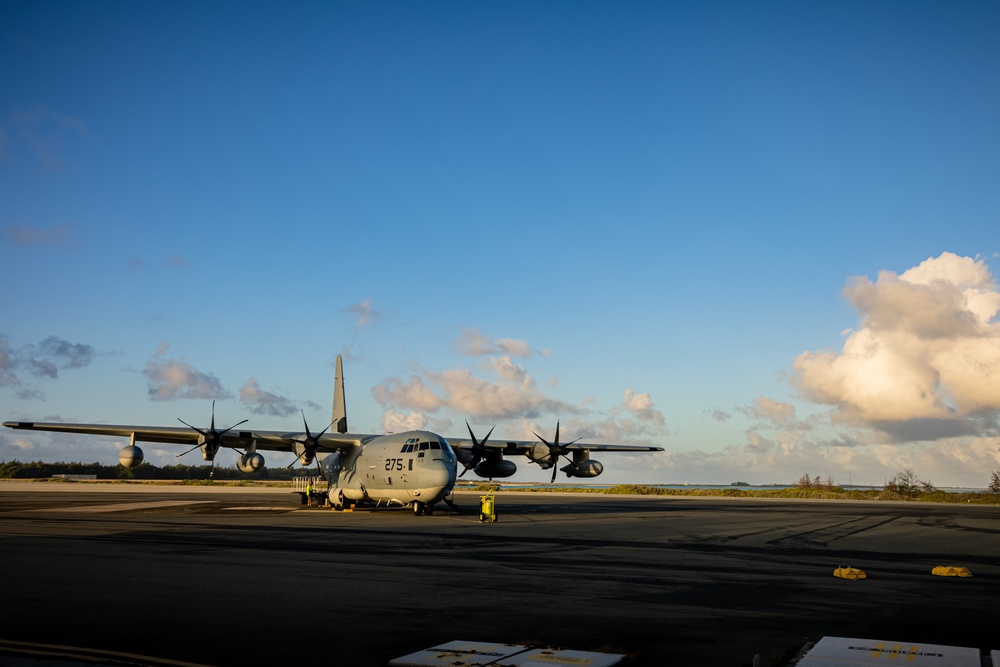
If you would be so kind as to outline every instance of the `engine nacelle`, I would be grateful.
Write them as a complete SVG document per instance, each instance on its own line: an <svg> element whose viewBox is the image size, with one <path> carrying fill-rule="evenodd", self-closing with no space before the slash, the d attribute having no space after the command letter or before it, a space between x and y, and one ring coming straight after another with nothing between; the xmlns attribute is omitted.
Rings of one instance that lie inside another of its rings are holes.
<svg viewBox="0 0 1000 667"><path fill-rule="evenodd" d="M533 462L538 464L543 469L548 469L552 467L553 463L548 446L542 443L537 443L531 447L531 448L527 455Z"/></svg>
<svg viewBox="0 0 1000 667"><path fill-rule="evenodd" d="M239 457L237 461L237 467L239 471L247 474L256 472L264 468L265 464L264 458L260 453L253 452Z"/></svg>
<svg viewBox="0 0 1000 667"><path fill-rule="evenodd" d="M571 463L559 469L570 477L589 478L593 478L599 476L604 470L603 464L596 460L592 459L587 459L576 463Z"/></svg>
<svg viewBox="0 0 1000 667"><path fill-rule="evenodd" d="M504 478L509 477L515 474L517 469L516 464L511 461L505 460L497 461L483 461L474 468L474 471L478 476L488 478Z"/></svg>
<svg viewBox="0 0 1000 667"><path fill-rule="evenodd" d="M127 468L131 468L140 465L144 459L144 455L140 447L131 444L122 448L119 454L119 461L121 465Z"/></svg>

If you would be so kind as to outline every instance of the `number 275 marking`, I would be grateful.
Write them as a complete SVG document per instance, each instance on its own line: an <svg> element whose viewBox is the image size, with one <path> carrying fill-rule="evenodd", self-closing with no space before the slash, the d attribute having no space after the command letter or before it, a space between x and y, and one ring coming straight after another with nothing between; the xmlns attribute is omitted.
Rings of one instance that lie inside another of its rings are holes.
<svg viewBox="0 0 1000 667"><path fill-rule="evenodd" d="M386 459L385 466L385 470L388 471L396 470L401 471L403 470L403 458L396 458L394 459L390 458Z"/></svg>

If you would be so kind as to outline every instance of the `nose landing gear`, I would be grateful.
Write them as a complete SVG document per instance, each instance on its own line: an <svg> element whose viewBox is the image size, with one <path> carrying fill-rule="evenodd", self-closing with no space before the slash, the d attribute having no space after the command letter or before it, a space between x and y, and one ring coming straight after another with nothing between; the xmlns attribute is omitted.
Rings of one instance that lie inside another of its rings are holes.
<svg viewBox="0 0 1000 667"><path fill-rule="evenodd" d="M414 514L417 516L420 516L425 514L429 516L433 515L434 509L434 504L425 503L420 501L415 501L412 505Z"/></svg>

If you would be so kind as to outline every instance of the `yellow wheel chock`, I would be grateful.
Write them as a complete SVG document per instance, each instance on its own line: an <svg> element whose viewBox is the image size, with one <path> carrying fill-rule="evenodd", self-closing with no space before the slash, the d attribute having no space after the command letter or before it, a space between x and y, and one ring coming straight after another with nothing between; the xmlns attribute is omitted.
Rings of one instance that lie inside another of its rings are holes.
<svg viewBox="0 0 1000 667"><path fill-rule="evenodd" d="M833 573L835 577L853 580L866 579L867 577L866 573L862 570L852 567L840 567L835 569Z"/></svg>
<svg viewBox="0 0 1000 667"><path fill-rule="evenodd" d="M931 570L932 575L950 577L971 577L972 575L970 571L966 567L946 566L936 566Z"/></svg>

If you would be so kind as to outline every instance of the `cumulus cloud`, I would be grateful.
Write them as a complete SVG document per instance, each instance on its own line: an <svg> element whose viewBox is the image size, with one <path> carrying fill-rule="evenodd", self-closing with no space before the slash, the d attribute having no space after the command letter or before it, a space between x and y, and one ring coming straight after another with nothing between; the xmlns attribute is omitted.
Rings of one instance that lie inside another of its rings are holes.
<svg viewBox="0 0 1000 667"><path fill-rule="evenodd" d="M571 418L563 423L564 431L569 437L604 443L655 445L654 439L668 434L664 414L656 408L649 393L639 393L630 388L624 391L622 401L608 411L603 418L595 418L584 415Z"/></svg>
<svg viewBox="0 0 1000 667"><path fill-rule="evenodd" d="M426 428L428 423L427 416L419 412L410 411L405 413L391 408L386 410L383 416L382 423L383 431L387 433L395 433L414 430L422 430Z"/></svg>
<svg viewBox="0 0 1000 667"><path fill-rule="evenodd" d="M299 410L292 401L287 398L261 389L256 379L251 377L244 384L239 391L240 400L252 413L261 415L282 416L290 416Z"/></svg>
<svg viewBox="0 0 1000 667"><path fill-rule="evenodd" d="M28 344L13 348L6 336L0 336L0 386L22 386L22 381L18 373L25 372L37 378L57 379L61 370L82 368L89 365L97 353L92 345L71 342L55 336L49 336L37 344ZM19 393L20 397L38 399L44 395L28 387Z"/></svg>
<svg viewBox="0 0 1000 667"><path fill-rule="evenodd" d="M468 368L440 372L422 371L405 381L397 377L387 378L373 389L373 395L380 404L387 408L408 409L429 413L447 409L472 419L533 418L545 413L568 414L580 413L580 408L544 395L524 368L513 363L507 355L492 359L483 369L497 377L492 381L476 376Z"/></svg>
<svg viewBox="0 0 1000 667"><path fill-rule="evenodd" d="M391 405L430 412L436 411L444 405L445 401L439 397L420 375L412 375L408 381L404 381L397 377L388 378L384 380L372 390L373 396L383 406Z"/></svg>
<svg viewBox="0 0 1000 667"><path fill-rule="evenodd" d="M521 358L529 358L536 353L526 341L520 339L504 338L493 341L491 337L482 335L477 329L465 329L457 340L453 341L453 347L460 355L467 356L500 355ZM550 350L544 349L538 352L543 356L551 356Z"/></svg>
<svg viewBox="0 0 1000 667"><path fill-rule="evenodd" d="M648 393L637 393L630 388L625 390L622 402L624 409L636 417L640 422L651 424L658 428L662 428L664 424L664 417L662 413L655 408L650 396Z"/></svg>
<svg viewBox="0 0 1000 667"><path fill-rule="evenodd" d="M163 358L170 344L163 342L146 365L142 372L149 384L148 391L150 398L157 401L167 401L179 398L214 399L230 398L232 394L223 387L221 381L212 374L200 371L181 360Z"/></svg>
<svg viewBox="0 0 1000 667"><path fill-rule="evenodd" d="M995 322L1000 306L1000 290L984 261L945 252L898 275L884 270L873 283L866 276L851 280L843 294L860 316L860 328L848 333L842 351L804 352L795 359L792 380L802 396L811 401L833 406L839 423L877 428L900 439L919 441L972 433L983 435L996 427L995 415L1000 409L1000 325Z"/></svg>
<svg viewBox="0 0 1000 667"><path fill-rule="evenodd" d="M750 406L738 408L738 409L754 419L768 422L776 424L789 424L796 421L796 411L794 406L788 403L781 402L771 398L763 396L759 396Z"/></svg>

